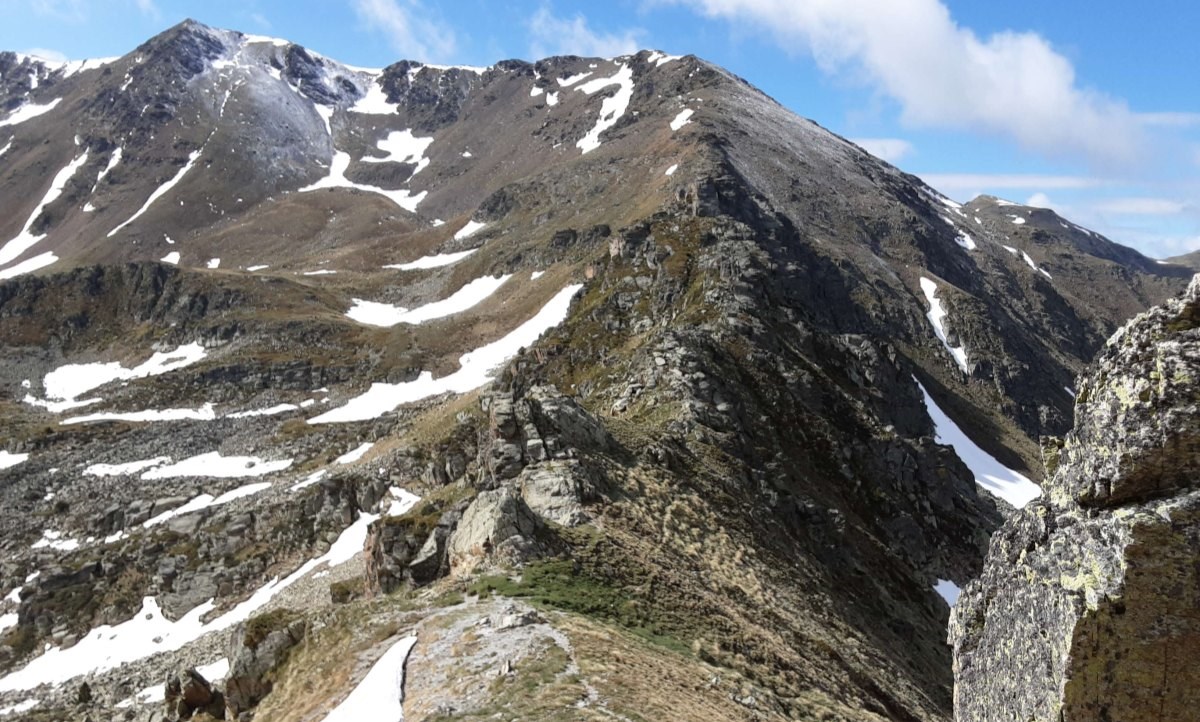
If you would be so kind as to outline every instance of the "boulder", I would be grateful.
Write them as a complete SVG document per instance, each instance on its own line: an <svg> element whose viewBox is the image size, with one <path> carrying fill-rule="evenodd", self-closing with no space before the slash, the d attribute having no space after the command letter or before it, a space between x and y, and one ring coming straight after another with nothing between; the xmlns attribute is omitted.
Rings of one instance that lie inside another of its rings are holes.
<svg viewBox="0 0 1200 722"><path fill-rule="evenodd" d="M518 492L509 486L494 490L482 491L467 509L450 539L449 554L451 568L454 573L468 573L486 559L499 564L518 564L536 555L538 549L534 536L542 524Z"/></svg>
<svg viewBox="0 0 1200 722"><path fill-rule="evenodd" d="M1200 375L1200 280L1197 276L1183 297L1139 316L1111 338L1079 389L1074 430L1063 440L1045 495L1009 520L993 537L983 575L967 587L952 615L949 637L954 647L956 722L1114 720L1129 722L1194 719L1200 701L1200 591Z"/></svg>
<svg viewBox="0 0 1200 722"><path fill-rule="evenodd" d="M541 518L565 526L572 527L586 522L590 518L583 508L584 500L590 495L591 483L580 464L573 460L563 461L549 461L525 468L517 479L517 485L527 506Z"/></svg>
<svg viewBox="0 0 1200 722"><path fill-rule="evenodd" d="M230 662L230 669L225 682L225 711L228 719L238 719L243 713L253 710L272 690L277 672L288 659L292 649L304 639L308 627L300 615L284 608L253 618L235 628L228 642L226 655Z"/></svg>

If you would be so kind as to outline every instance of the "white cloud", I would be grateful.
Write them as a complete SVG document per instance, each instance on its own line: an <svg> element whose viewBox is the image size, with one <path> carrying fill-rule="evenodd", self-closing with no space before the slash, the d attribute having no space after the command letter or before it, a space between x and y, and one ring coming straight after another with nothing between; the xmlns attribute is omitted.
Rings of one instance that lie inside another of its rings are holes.
<svg viewBox="0 0 1200 722"><path fill-rule="evenodd" d="M1103 201L1095 205L1095 210L1104 213L1131 215L1174 215L1182 213L1188 206L1183 203L1169 199L1146 197L1128 197L1126 198L1116 198Z"/></svg>
<svg viewBox="0 0 1200 722"><path fill-rule="evenodd" d="M1025 147L1048 154L1081 156L1099 165L1132 163L1138 156L1143 139L1140 123L1124 102L1078 85L1072 63L1038 34L1027 32L1000 32L982 39L973 30L959 26L941 0L671 0L695 8L707 16L751 23L769 31L784 49L806 48L826 72L849 72L900 104L902 120L913 126L949 128L990 133L1011 138Z"/></svg>
<svg viewBox="0 0 1200 722"><path fill-rule="evenodd" d="M1064 216L1063 211L1060 211L1059 206L1048 197L1045 193L1037 192L1030 196L1025 205L1036 208L1044 208L1054 210Z"/></svg>
<svg viewBox="0 0 1200 722"><path fill-rule="evenodd" d="M409 59L425 61L451 60L457 46L455 35L452 29L432 16L419 0L354 0L353 5L356 12L363 21L386 36L394 50Z"/></svg>
<svg viewBox="0 0 1200 722"><path fill-rule="evenodd" d="M573 55L603 57L611 57L636 52L639 48L639 38L645 31L639 28L626 29L617 33L598 33L589 28L585 17L581 13L569 20L554 16L548 7L544 5L528 21L531 37L530 49L533 56L539 58L554 55Z"/></svg>
<svg viewBox="0 0 1200 722"><path fill-rule="evenodd" d="M139 11L144 15L156 19L161 17L161 13L154 0L134 0L135 3Z"/></svg>
<svg viewBox="0 0 1200 722"><path fill-rule="evenodd" d="M913 153L915 149L909 141L893 138L855 138L849 140L873 155L889 163L894 164Z"/></svg>
<svg viewBox="0 0 1200 722"><path fill-rule="evenodd" d="M1184 112L1155 112L1153 113L1138 113L1136 117L1143 126L1155 128L1188 128L1200 126L1200 113Z"/></svg>
<svg viewBox="0 0 1200 722"><path fill-rule="evenodd" d="M68 61L70 59L63 53L54 49L42 48L31 48L24 51L24 54L36 57L51 62L59 63Z"/></svg>

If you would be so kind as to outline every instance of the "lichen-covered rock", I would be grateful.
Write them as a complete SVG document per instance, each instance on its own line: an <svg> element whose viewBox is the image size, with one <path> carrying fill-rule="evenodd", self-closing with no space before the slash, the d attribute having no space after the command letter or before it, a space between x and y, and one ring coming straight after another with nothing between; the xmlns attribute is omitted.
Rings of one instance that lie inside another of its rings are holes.
<svg viewBox="0 0 1200 722"><path fill-rule="evenodd" d="M516 564L526 560L536 553L537 548L534 536L542 523L529 508L519 493L509 486L481 492L466 511L450 539L449 553L451 568L457 573L469 572L487 558L498 564Z"/></svg>
<svg viewBox="0 0 1200 722"><path fill-rule="evenodd" d="M277 672L288 659L292 649L306 637L307 625L298 614L284 608L254 618L236 627L230 637L227 649L227 657L232 662L225 684L225 706L226 718L235 720L254 709L273 689Z"/></svg>
<svg viewBox="0 0 1200 722"><path fill-rule="evenodd" d="M954 646L955 712L957 722L1122 720L1195 720L1200 702L1200 566L1200 391L1200 280L1197 276L1184 296L1139 316L1112 337L1080 389L1074 431L1065 439L1046 496L1009 520L993 538L983 576L968 586L951 617L950 638Z"/></svg>

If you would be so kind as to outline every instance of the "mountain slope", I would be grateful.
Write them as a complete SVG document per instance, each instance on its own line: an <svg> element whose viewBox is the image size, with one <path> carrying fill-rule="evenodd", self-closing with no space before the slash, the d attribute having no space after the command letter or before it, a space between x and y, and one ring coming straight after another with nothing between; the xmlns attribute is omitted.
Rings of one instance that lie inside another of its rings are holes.
<svg viewBox="0 0 1200 722"><path fill-rule="evenodd" d="M296 46L184 22L116 61L76 71L0 54L0 93L10 121L48 107L36 120L0 125L0 239L0 338L3 344L5 587L11 590L0 693L52 716L72 704L83 672L94 708L108 710L148 686L183 667L229 660L223 707L269 719L317 718L347 697L372 663L414 632L404 707L410 719L462 719L501 711L527 720L566 714L654 716L667 699L687 699L677 719L948 719L952 700L943 590L979 575L989 536L1008 507L982 488L1022 502L1038 491L1040 437L1066 431L1075 376L1124 317L1182 288L1189 277L1040 211L982 198L962 207L700 59L646 51L615 59L554 58L468 70L401 62L378 71L349 68ZM158 615L153 634L118 626L134 657L97 663L87 650L90 629ZM613 678L599 647L664 681ZM498 653L509 670L486 696L470 691L495 674Z"/></svg>

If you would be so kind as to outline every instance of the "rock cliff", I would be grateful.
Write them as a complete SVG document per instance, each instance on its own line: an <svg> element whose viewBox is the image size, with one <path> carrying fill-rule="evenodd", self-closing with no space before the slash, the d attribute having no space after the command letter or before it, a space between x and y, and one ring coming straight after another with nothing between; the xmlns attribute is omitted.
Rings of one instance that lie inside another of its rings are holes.
<svg viewBox="0 0 1200 722"><path fill-rule="evenodd" d="M1200 353L1200 275L1183 296L1140 315L1113 336L1080 386L1073 430L1062 442L1047 445L1048 493L1006 522L993 538L983 576L969 585L952 616L950 637L954 647L956 721L1195 720L1200 699L1200 575Z"/></svg>

